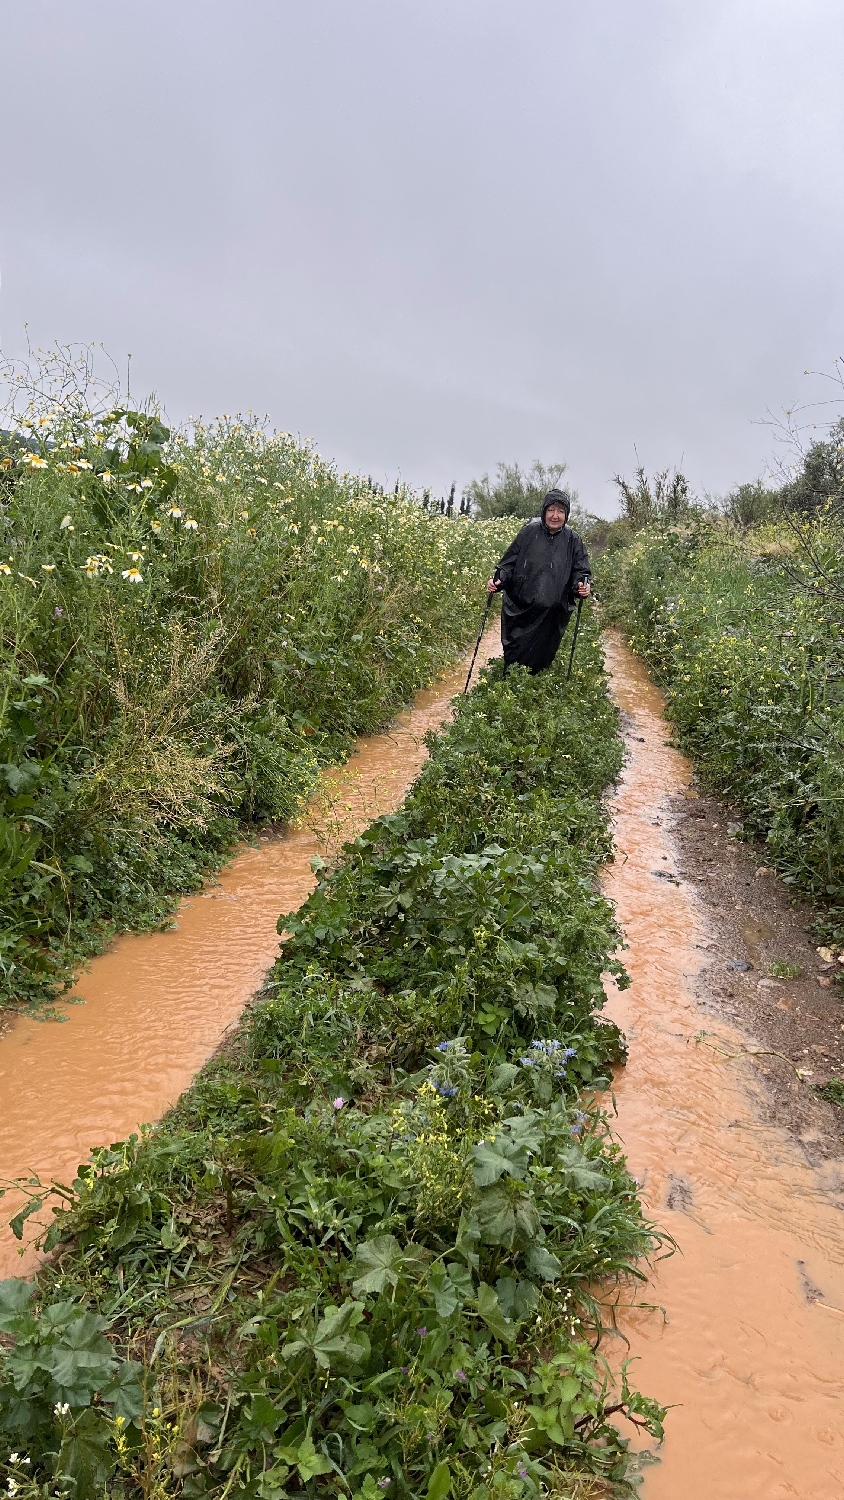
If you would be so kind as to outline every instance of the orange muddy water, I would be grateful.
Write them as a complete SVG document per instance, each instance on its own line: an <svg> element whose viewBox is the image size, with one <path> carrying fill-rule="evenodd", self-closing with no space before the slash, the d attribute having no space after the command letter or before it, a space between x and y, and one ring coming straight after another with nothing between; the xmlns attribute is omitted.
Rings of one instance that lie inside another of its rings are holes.
<svg viewBox="0 0 844 1500"><path fill-rule="evenodd" d="M701 967L708 934L692 888L660 877L674 871L674 849L662 806L666 794L691 793L691 767L668 745L662 700L640 664L616 637L606 642L614 696L628 716L628 761L614 803L616 862L605 874L605 890L616 903L630 949L624 957L634 982L629 991L611 993L607 1010L628 1035L631 1060L616 1082L617 1128L652 1215L674 1234L682 1253L662 1262L641 1300L662 1304L666 1315L630 1309L619 1319L637 1361L632 1371L639 1388L671 1404L661 1465L644 1470L643 1500L842 1500L844 1489L844 1224L816 1172L787 1133L762 1121L748 1062L729 1062L694 1037L707 1027L707 1041L734 1053L754 1040L701 1010L685 982Z"/></svg>
<svg viewBox="0 0 844 1500"><path fill-rule="evenodd" d="M173 928L163 933L122 936L108 953L93 960L75 991L86 1003L69 1007L64 1024L20 1018L0 1042L0 1181L34 1172L43 1180L70 1181L92 1147L124 1139L142 1123L158 1120L177 1099L241 1013L278 953L277 917L298 907L316 883L309 862L314 855L332 850L380 814L397 807L426 757L422 736L448 718L452 699L464 687L469 660L416 698L413 708L400 715L387 733L361 740L347 765L326 774L300 829L241 849L214 885L181 901ZM25 1273L38 1259L30 1249L20 1258L18 1244L6 1228L0 1234L0 1277ZM497 625L484 636L475 672L500 650ZM21 1200L3 1199L3 1224Z"/></svg>

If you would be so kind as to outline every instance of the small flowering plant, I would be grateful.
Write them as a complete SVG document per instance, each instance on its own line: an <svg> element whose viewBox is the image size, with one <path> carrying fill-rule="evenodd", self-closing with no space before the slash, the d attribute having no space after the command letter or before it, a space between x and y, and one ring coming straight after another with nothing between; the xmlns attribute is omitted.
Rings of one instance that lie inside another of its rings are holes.
<svg viewBox="0 0 844 1500"><path fill-rule="evenodd" d="M435 1051L435 1060L428 1066L427 1081L440 1097L445 1100L456 1100L460 1096L468 1093L470 1086L470 1055L464 1035L448 1040L444 1040L437 1044Z"/></svg>
<svg viewBox="0 0 844 1500"><path fill-rule="evenodd" d="M545 1039L534 1039L526 1052L519 1059L520 1065L528 1074L531 1087L537 1102L547 1104L558 1093L563 1091L569 1062L577 1056L577 1048L566 1046L556 1038Z"/></svg>

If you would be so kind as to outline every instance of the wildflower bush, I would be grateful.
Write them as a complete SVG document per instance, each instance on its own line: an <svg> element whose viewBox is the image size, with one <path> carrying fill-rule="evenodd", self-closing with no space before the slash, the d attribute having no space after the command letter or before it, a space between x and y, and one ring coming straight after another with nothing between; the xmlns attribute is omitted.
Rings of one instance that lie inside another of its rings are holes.
<svg viewBox="0 0 844 1500"><path fill-rule="evenodd" d="M766 858L790 881L832 909L831 923L840 926L844 899L844 578L840 526L828 506L790 526L784 520L742 533L716 518L698 515L682 526L645 529L627 549L606 559L598 580L608 617L623 626L632 646L645 657L667 695L668 711L681 746L693 757L706 784L742 809L746 831L766 842Z"/></svg>
<svg viewBox="0 0 844 1500"><path fill-rule="evenodd" d="M309 445L248 418L222 420L173 434L155 411L131 410L107 390L96 400L88 376L60 364L38 387L12 379L7 425L0 434L0 627L4 646L0 680L0 1005L32 1005L66 987L77 961L119 929L151 927L166 919L174 893L193 888L231 846L244 822L289 819L312 786L319 765L345 757L354 736L376 730L466 644L477 622L484 579L512 533L513 522L477 522L430 513L406 489L387 496L362 479L338 475Z"/></svg>
<svg viewBox="0 0 844 1500"><path fill-rule="evenodd" d="M581 635L579 666L567 687L564 664L538 677L494 667L457 709L401 810L370 825L297 912L279 918L287 939L265 989L227 1055L207 1066L169 1119L143 1137L93 1153L46 1241L57 1253L38 1285L3 1284L0 1301L11 1348L0 1354L0 1453L16 1485L65 1484L78 1500L94 1494L276 1497L339 1494L433 1499L632 1495L637 1464L612 1419L621 1413L658 1439L664 1410L601 1360L602 1308L661 1246L596 1098L625 1052L617 1028L600 1020L602 971L627 981L616 953L621 934L594 877L611 850L602 793L621 766L615 711L607 699L599 649L589 621Z"/></svg>

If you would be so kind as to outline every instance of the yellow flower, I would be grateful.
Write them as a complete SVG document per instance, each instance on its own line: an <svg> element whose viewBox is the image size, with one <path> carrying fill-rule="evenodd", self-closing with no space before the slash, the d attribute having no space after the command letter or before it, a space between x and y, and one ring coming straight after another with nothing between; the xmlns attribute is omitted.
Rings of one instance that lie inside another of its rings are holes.
<svg viewBox="0 0 844 1500"><path fill-rule="evenodd" d="M2 563L0 566L0 574L4 576L10 576L12 571L8 564Z"/></svg>
<svg viewBox="0 0 844 1500"><path fill-rule="evenodd" d="M247 520L249 519L249 511L243 510L240 514L242 519Z"/></svg>
<svg viewBox="0 0 844 1500"><path fill-rule="evenodd" d="M139 584L143 582L143 577L136 566L123 571L121 575L123 579L133 584Z"/></svg>
<svg viewBox="0 0 844 1500"><path fill-rule="evenodd" d="M153 488L153 481L147 479L143 479L140 483L140 488L143 489L149 488Z"/></svg>
<svg viewBox="0 0 844 1500"><path fill-rule="evenodd" d="M193 517L188 517L184 519L183 524L184 529L192 530L194 531L198 529L198 523Z"/></svg>
<svg viewBox="0 0 844 1500"><path fill-rule="evenodd" d="M56 565L50 564L42 564L41 567L42 570L50 573L55 570Z"/></svg>
<svg viewBox="0 0 844 1500"><path fill-rule="evenodd" d="M161 522L157 520L153 520L150 524L152 530L156 533L160 533L161 529Z"/></svg>
<svg viewBox="0 0 844 1500"><path fill-rule="evenodd" d="M127 551L127 555L133 563L136 563L143 558L143 551Z"/></svg>
<svg viewBox="0 0 844 1500"><path fill-rule="evenodd" d="M173 506L168 509L167 513L171 518L177 519L181 517L182 513L180 508L176 506Z"/></svg>
<svg viewBox="0 0 844 1500"><path fill-rule="evenodd" d="M27 455L24 461L31 467L37 469L42 469L48 466L47 460L41 456L32 454L34 455Z"/></svg>

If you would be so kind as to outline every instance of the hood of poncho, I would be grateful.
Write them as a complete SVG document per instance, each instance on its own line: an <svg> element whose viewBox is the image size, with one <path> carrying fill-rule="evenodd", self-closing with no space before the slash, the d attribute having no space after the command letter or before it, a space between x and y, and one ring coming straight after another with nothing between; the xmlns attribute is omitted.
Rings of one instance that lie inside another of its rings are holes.
<svg viewBox="0 0 844 1500"><path fill-rule="evenodd" d="M559 504L565 511L567 520L570 513L571 507L571 500L568 494L564 491L557 489L551 489L546 495L543 501L541 513L542 519L544 522L546 509L553 503Z"/></svg>

